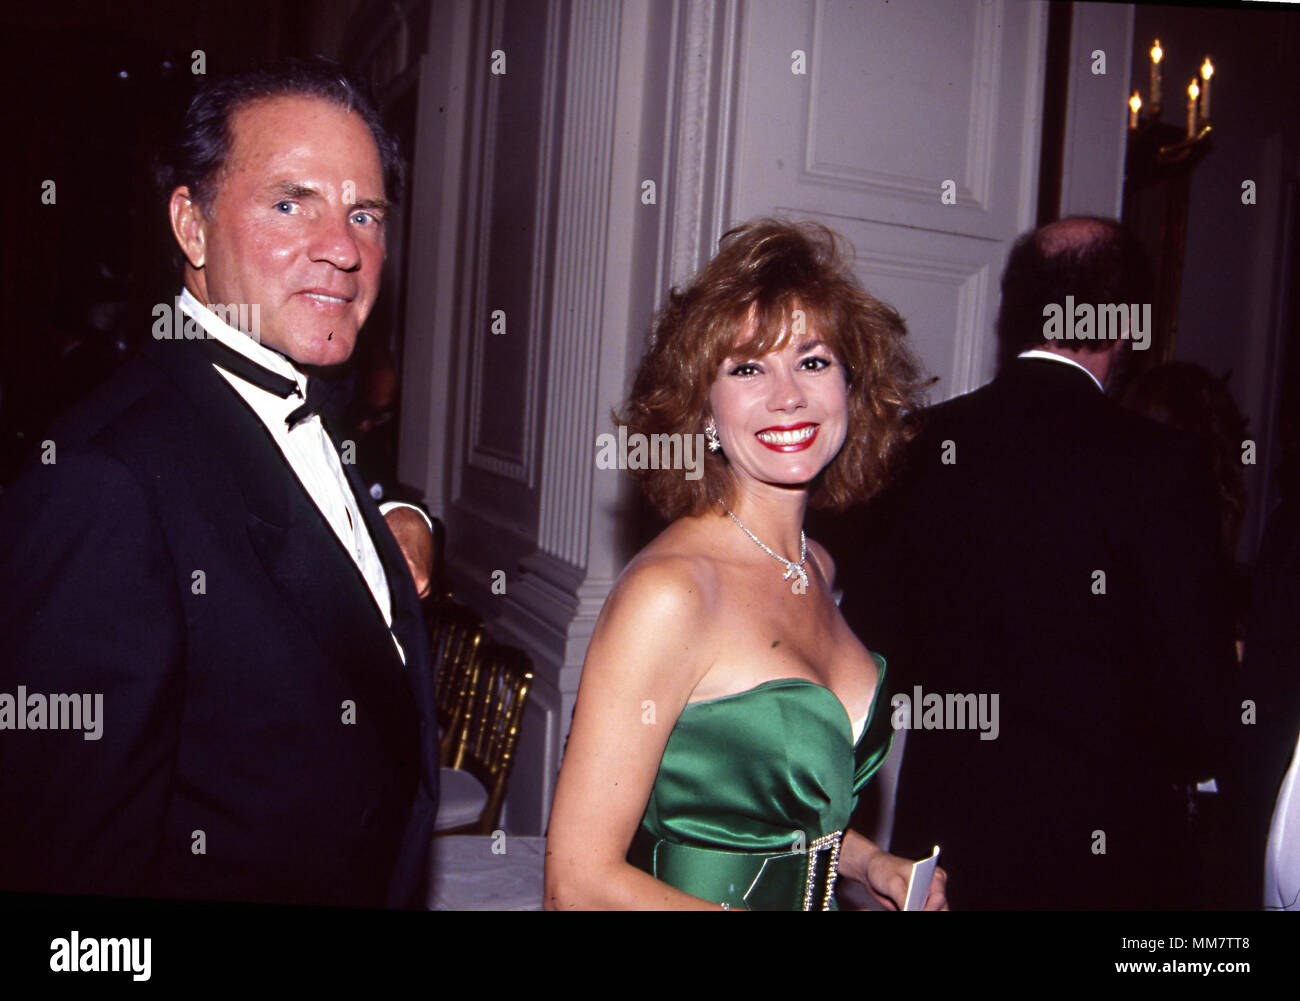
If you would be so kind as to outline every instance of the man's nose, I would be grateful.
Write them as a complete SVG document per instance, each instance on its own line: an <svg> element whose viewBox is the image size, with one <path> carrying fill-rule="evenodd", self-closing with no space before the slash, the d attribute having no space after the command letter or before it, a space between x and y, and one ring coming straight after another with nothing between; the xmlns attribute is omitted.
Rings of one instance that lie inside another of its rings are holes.
<svg viewBox="0 0 1300 1001"><path fill-rule="evenodd" d="M319 219L315 228L311 250L312 259L327 261L343 271L351 271L358 267L361 261L360 248L347 217L340 218L332 213L328 213Z"/></svg>

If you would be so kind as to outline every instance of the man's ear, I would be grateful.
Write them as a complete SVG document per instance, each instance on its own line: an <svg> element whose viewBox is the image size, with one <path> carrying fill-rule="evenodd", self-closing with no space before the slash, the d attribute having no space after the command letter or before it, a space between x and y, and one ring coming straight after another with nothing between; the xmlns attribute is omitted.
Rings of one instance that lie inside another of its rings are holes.
<svg viewBox="0 0 1300 1001"><path fill-rule="evenodd" d="M169 215L172 232L186 259L192 268L199 269L204 266L206 254L206 236L207 220L201 208L187 186L179 186L172 192L169 202Z"/></svg>

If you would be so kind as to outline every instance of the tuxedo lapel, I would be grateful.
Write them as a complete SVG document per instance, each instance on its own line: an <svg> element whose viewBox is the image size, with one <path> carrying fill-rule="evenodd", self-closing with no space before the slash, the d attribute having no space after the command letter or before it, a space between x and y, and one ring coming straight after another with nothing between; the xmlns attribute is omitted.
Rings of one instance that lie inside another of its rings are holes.
<svg viewBox="0 0 1300 1001"><path fill-rule="evenodd" d="M326 660L342 664L347 672L369 674L378 666L400 670L400 660L383 618L362 575L309 495L263 424L193 344L181 341L158 341L146 348L145 355L169 374L194 405L214 449L226 458L228 473L247 504L249 540L281 596L314 637ZM378 534L366 519L373 538Z"/></svg>

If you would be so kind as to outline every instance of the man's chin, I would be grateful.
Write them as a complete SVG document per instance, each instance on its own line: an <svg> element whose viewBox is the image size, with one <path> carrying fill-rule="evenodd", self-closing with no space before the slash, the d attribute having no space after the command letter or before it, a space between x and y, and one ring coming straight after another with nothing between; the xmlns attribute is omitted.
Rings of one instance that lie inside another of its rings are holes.
<svg viewBox="0 0 1300 1001"><path fill-rule="evenodd" d="M297 364L304 367L327 368L340 365L348 361L354 349L356 338L355 331L328 331L323 334L314 334L307 338L295 339L289 357Z"/></svg>

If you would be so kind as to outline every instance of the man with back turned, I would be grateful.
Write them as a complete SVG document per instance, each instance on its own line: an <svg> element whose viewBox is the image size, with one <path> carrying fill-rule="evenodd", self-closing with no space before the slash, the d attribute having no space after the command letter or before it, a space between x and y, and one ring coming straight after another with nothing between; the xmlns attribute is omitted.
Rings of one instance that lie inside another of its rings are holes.
<svg viewBox="0 0 1300 1001"><path fill-rule="evenodd" d="M1140 255L1131 237L1112 221L1071 217L1025 235L1012 249L1003 279L998 331L1005 362L993 383L927 411L905 475L856 528L870 537L861 550L843 555L846 618L895 665L895 725L910 724L899 782L892 851L921 857L940 844L955 906L971 908L1173 908L1198 901L1186 809L1188 787L1213 775L1219 764L1223 674L1231 664L1231 632L1217 537L1217 516L1208 462L1190 439L1121 410L1104 393L1130 346L1142 346L1128 328L1142 310L1110 310L1126 322L1107 339L1062 339L1056 319L1072 304L1139 306L1147 298ZM994 728L963 727L945 708L969 694L996 700L999 718Z"/></svg>

